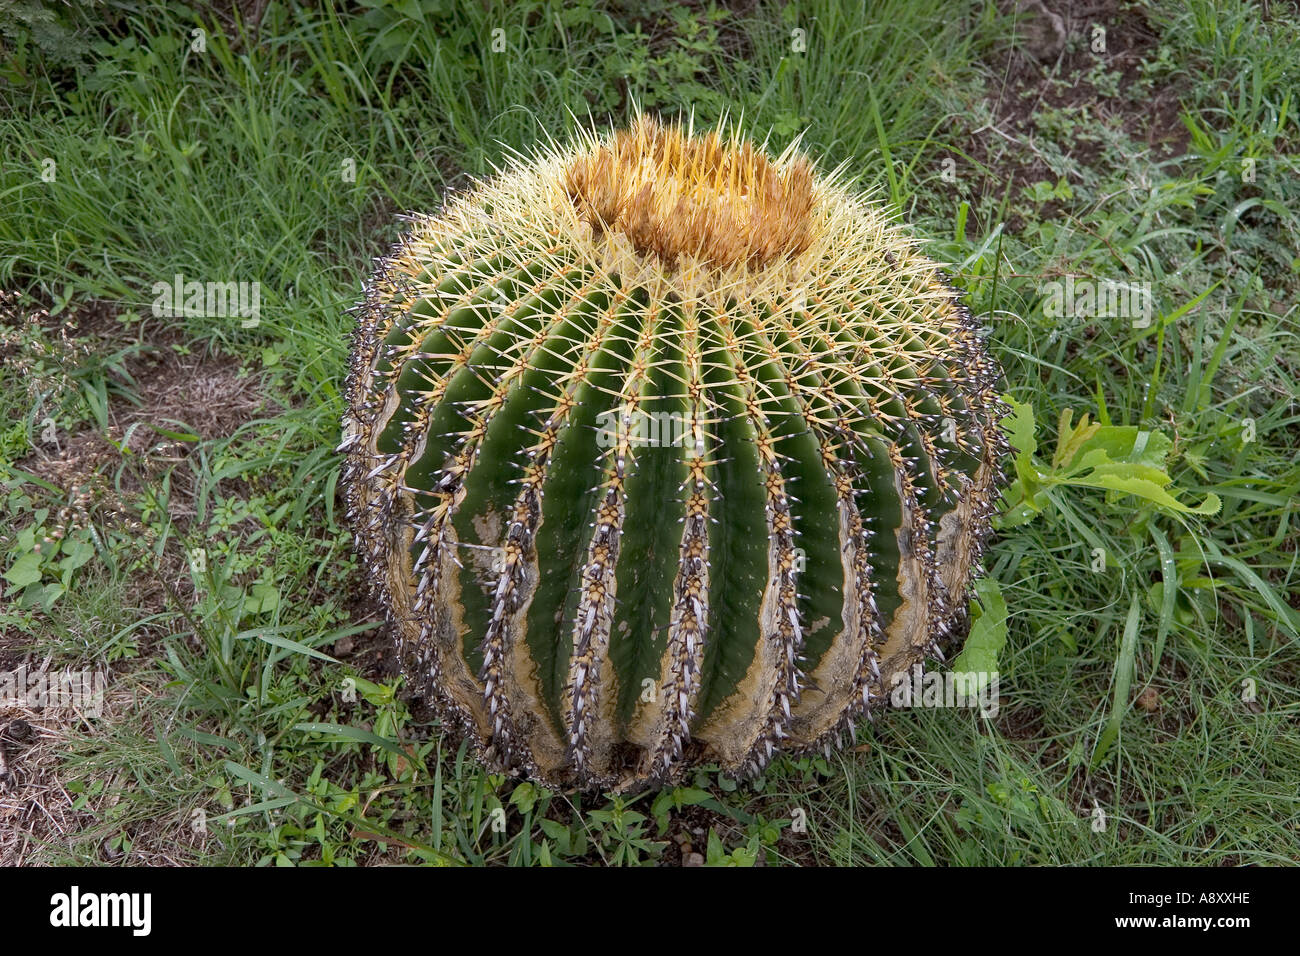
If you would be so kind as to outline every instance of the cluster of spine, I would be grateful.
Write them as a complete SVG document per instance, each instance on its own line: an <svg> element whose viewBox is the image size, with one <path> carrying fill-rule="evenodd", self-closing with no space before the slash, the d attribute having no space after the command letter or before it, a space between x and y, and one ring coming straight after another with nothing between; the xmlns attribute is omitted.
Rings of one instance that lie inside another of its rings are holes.
<svg viewBox="0 0 1300 956"><path fill-rule="evenodd" d="M392 622L404 671L413 687L461 725L488 765L553 786L631 790L674 782L691 766L712 762L738 777L758 772L776 752L830 748L887 699L894 677L938 652L963 612L989 529L1006 448L995 384L1000 374L956 291L876 205L790 151L773 160L731 133L692 134L642 117L628 130L542 153L455 198L436 216L420 216L368 283L353 343L344 428L344 492L361 554Z"/></svg>

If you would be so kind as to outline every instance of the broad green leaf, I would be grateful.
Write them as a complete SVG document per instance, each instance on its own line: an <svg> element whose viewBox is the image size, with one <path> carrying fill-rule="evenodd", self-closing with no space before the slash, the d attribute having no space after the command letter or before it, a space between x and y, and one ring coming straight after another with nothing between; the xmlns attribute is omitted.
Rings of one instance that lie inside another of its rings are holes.
<svg viewBox="0 0 1300 956"><path fill-rule="evenodd" d="M531 813L538 800L540 793L539 788L524 780L516 786L510 797L510 804L518 808L520 812L526 814Z"/></svg>
<svg viewBox="0 0 1300 956"><path fill-rule="evenodd" d="M1034 412L1032 404L1021 404L1009 395L1004 395L1003 399L1013 411L1001 421L1011 445L1016 451L1015 462L1018 474L1023 478L1027 472L1031 478L1037 478L1037 473L1032 464L1032 456L1037 450L1037 445L1034 435Z"/></svg>
<svg viewBox="0 0 1300 956"><path fill-rule="evenodd" d="M962 651L953 661L952 670L957 676L957 690L965 696L975 695L988 680L988 675L998 670L998 656L1006 642L1008 631L1007 623L1008 611L996 579L985 577L974 583L978 603L972 611L973 618L969 634Z"/></svg>
<svg viewBox="0 0 1300 956"><path fill-rule="evenodd" d="M1219 498L1212 493L1207 495L1206 500L1198 506L1190 507L1180 502L1166 491L1162 485L1143 477L1127 477L1114 473L1106 473L1098 474L1094 472L1088 476L1067 480L1070 485L1100 488L1134 495L1148 500L1161 507L1183 514L1211 515L1217 513L1221 506Z"/></svg>
<svg viewBox="0 0 1300 956"><path fill-rule="evenodd" d="M259 583L251 586L250 591L250 601L246 608L249 613L268 613L274 611L279 605L280 597L279 590L273 585Z"/></svg>
<svg viewBox="0 0 1300 956"><path fill-rule="evenodd" d="M1053 456L1052 465L1053 470L1068 466L1080 448L1099 431L1102 426L1098 424L1089 424L1089 415L1085 412L1076 428L1072 426L1072 409L1066 408L1062 410L1058 424L1058 442L1056 451Z"/></svg>
<svg viewBox="0 0 1300 956"><path fill-rule="evenodd" d="M40 556L33 551L21 556L4 574L5 579L16 588L21 588L41 580Z"/></svg>
<svg viewBox="0 0 1300 956"><path fill-rule="evenodd" d="M1172 479L1163 469L1142 464L1127 462L1103 462L1094 466L1092 471L1087 474L1084 478L1091 478L1103 476L1112 476L1122 478L1134 478L1150 482L1164 488L1172 483Z"/></svg>
<svg viewBox="0 0 1300 956"><path fill-rule="evenodd" d="M381 707L391 703L394 697L394 689L388 686L375 683L358 676L352 675L351 679L354 683L355 688L367 702L376 707Z"/></svg>
<svg viewBox="0 0 1300 956"><path fill-rule="evenodd" d="M1103 460L1139 464L1162 470L1166 468L1167 459L1173 447L1173 441L1162 432L1140 429L1135 426L1102 426L1096 430L1078 450L1084 457L1079 460L1078 467L1083 467L1087 461L1099 462ZM1103 452L1105 457L1092 456L1093 452Z"/></svg>

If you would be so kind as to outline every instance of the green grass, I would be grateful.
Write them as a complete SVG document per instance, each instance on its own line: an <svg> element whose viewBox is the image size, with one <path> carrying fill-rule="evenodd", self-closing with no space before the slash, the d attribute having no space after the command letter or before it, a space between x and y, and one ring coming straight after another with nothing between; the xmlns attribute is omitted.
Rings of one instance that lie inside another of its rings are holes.
<svg viewBox="0 0 1300 956"><path fill-rule="evenodd" d="M991 4L889 1L853 15L837 4L762 5L744 15L654 3L639 15L582 4L524 3L491 15L480 5L379 4L365 14L269 3L256 42L177 3L111 5L75 71L61 50L9 45L0 93L0 287L24 294L19 313L50 309L43 330L8 322L0 397L0 468L8 509L0 540L6 571L56 525L72 489L21 468L49 416L61 440L112 433L88 479L93 491L57 553L41 551L36 587L7 587L0 651L109 670L126 703L68 733L51 771L85 797L70 839L31 843L29 860L95 862L169 858L204 863L629 863L677 859L680 836L711 863L937 864L1294 862L1300 859L1300 625L1295 504L1300 498L1297 108L1290 95L1300 58L1300 30L1248 3L1155 3L1109 14L1116 48L1130 49L1132 16L1143 16L1157 39L1125 62L1068 57L1035 69L1032 131L989 132L992 100L1021 95L1006 65L1017 25ZM898 711L859 732L859 748L824 759L780 760L752 786L701 771L690 787L628 801L558 795L484 773L399 693L334 502L348 315L370 263L398 234L397 212L438 207L443 192L582 122L622 121L635 103L707 124L729 113L778 150L797 136L827 169L840 164L905 216L985 317L1012 397L1033 407L1042 470L1050 467L1061 412L1164 433L1174 442L1168 466L1181 500L1222 499L1218 515L1182 518L1120 493L1056 485L1029 520L1006 518L986 562L1010 609L997 720L945 708ZM213 435L194 431L202 409L157 403L149 378L168 354L190 365L224 356L269 402ZM261 323L245 329L237 318L154 319L150 286L178 274L199 280L261 282ZM1151 283L1152 323L1044 316L1045 283L1066 276ZM95 332L63 345L55 328L72 315ZM1177 141L1165 148L1141 135L1155 121ZM1170 115L1147 116L1146 103L1163 91ZM158 430L120 427L133 408ZM1077 73L1098 92L1071 100ZM94 548L93 560L76 565L75 542ZM194 28L205 30L205 52L188 48Z"/></svg>

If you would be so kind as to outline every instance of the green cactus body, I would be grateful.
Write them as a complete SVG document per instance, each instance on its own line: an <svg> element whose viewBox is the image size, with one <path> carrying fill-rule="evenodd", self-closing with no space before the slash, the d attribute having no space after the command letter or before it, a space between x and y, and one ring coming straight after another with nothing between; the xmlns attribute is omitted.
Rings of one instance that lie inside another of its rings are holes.
<svg viewBox="0 0 1300 956"><path fill-rule="evenodd" d="M954 290L876 206L790 151L773 161L733 135L695 136L641 117L629 130L525 161L452 200L438 217L419 217L368 285L354 341L343 442L348 510L375 589L385 603L410 685L461 724L487 764L555 786L628 790L675 781L687 767L710 761L739 776L760 770L775 751L828 747L887 698L894 677L933 654L959 618L987 533L1005 447L994 388L998 372Z"/></svg>

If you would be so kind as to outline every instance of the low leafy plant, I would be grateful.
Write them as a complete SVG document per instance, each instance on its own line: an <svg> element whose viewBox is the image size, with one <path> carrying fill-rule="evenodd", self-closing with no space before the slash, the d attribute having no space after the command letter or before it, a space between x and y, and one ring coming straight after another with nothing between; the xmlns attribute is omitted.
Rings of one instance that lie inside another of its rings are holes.
<svg viewBox="0 0 1300 956"><path fill-rule="evenodd" d="M1052 488L1061 487L1095 488L1122 495L1133 495L1172 514L1214 515L1221 507L1219 497L1211 492L1198 506L1187 505L1168 489L1173 480L1166 470L1174 442L1159 430L1090 422L1088 412L1074 425L1072 409L1062 409L1058 426L1058 441L1049 466L1043 467L1036 458L1037 448L1032 406L1007 399L1013 410L1006 423L1016 453L1013 460L1016 476L1006 492L1006 509L997 524L1004 529L1025 523L1050 505Z"/></svg>

